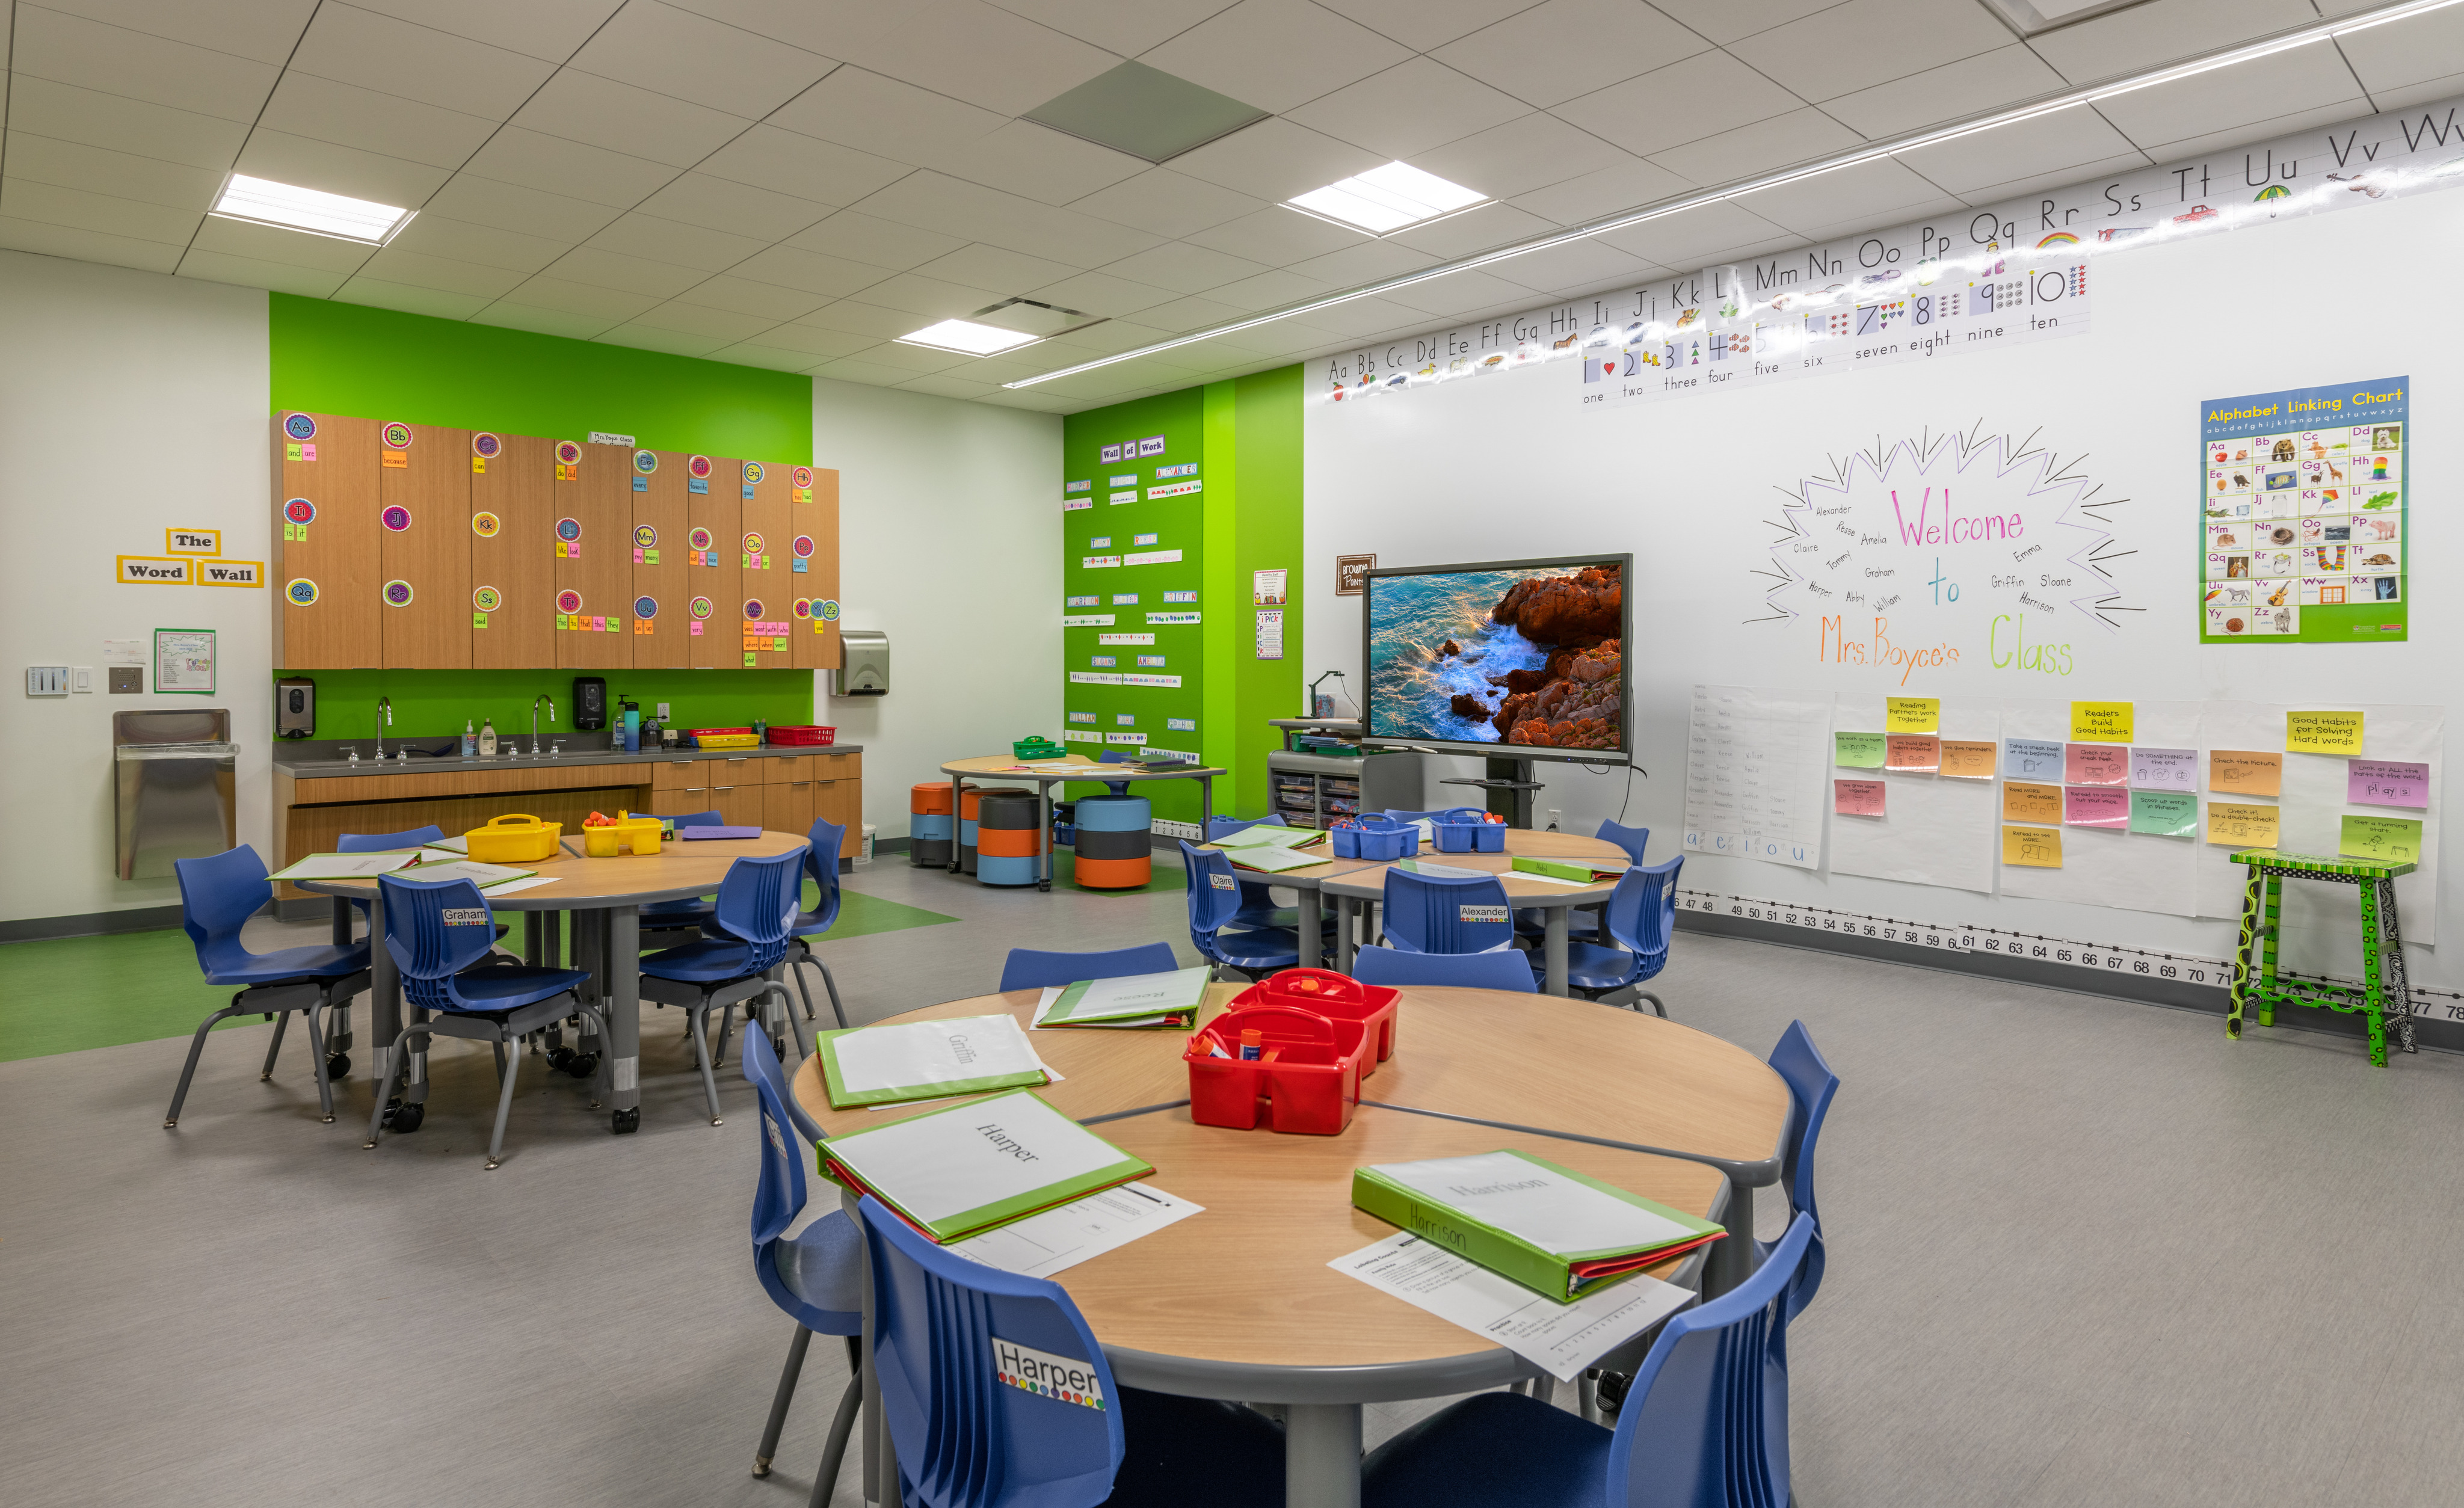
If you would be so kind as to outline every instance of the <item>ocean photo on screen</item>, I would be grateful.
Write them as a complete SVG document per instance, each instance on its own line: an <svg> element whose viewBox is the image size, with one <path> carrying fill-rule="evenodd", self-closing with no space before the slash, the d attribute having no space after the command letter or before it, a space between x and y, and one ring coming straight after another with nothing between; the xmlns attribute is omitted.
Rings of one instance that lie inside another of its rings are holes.
<svg viewBox="0 0 2464 1508"><path fill-rule="evenodd" d="M1375 737L1617 751L1622 709L1621 566L1570 563L1562 567L1507 571L1447 571L1371 579L1367 586L1370 643L1369 735Z"/></svg>

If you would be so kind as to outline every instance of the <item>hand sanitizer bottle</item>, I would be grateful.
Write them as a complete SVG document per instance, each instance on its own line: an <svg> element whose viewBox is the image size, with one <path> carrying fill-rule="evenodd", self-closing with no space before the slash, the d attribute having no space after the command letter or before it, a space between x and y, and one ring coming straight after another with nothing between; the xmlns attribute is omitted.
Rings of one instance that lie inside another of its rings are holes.
<svg viewBox="0 0 2464 1508"><path fill-rule="evenodd" d="M481 758L494 758L497 752L497 736L493 725L492 718L483 719L478 735L478 751Z"/></svg>
<svg viewBox="0 0 2464 1508"><path fill-rule="evenodd" d="M461 756L465 758L473 757L477 752L476 734L472 722L466 718L466 729L461 740Z"/></svg>

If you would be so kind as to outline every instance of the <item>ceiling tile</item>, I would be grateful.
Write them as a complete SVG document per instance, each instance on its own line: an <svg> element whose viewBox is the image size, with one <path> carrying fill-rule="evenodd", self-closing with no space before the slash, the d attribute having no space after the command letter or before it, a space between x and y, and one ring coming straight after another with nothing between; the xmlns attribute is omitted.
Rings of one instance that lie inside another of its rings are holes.
<svg viewBox="0 0 2464 1508"><path fill-rule="evenodd" d="M1533 289L1503 275L1494 268L1457 273L1392 291L1383 297L1398 305L1419 309L1434 319L1472 321L1495 314L1518 314L1529 309L1542 295Z"/></svg>
<svg viewBox="0 0 2464 1508"><path fill-rule="evenodd" d="M319 298L328 297L347 279L344 273L191 248L182 258L176 275L202 280L268 290Z"/></svg>
<svg viewBox="0 0 2464 1508"><path fill-rule="evenodd" d="M1181 294L1201 292L1265 271L1268 264L1185 242L1174 242L1158 246L1109 264L1103 272ZM1277 214L1302 218L1278 209ZM1341 245L1359 239L1348 236ZM1321 251L1331 247L1317 247Z"/></svg>
<svg viewBox="0 0 2464 1508"><path fill-rule="evenodd" d="M862 201L859 208L866 213L972 241L979 241L1074 266L1099 266L1159 242L1160 237L929 171L919 171Z"/></svg>
<svg viewBox="0 0 2464 1508"><path fill-rule="evenodd" d="M560 137L510 125L503 127L465 166L461 172L557 195L628 209L676 177L674 167Z"/></svg>
<svg viewBox="0 0 2464 1508"><path fill-rule="evenodd" d="M1427 52L1539 4L1541 0L1350 0L1342 7L1346 14L1375 31L1418 52Z"/></svg>
<svg viewBox="0 0 2464 1508"><path fill-rule="evenodd" d="M248 175L398 207L422 208L449 179L451 170L260 126L251 134L233 167Z"/></svg>
<svg viewBox="0 0 2464 1508"><path fill-rule="evenodd" d="M790 236L820 221L831 211L828 206L699 172L686 172L647 199L637 208L640 213L714 229L769 243Z"/></svg>
<svg viewBox="0 0 2464 1508"><path fill-rule="evenodd" d="M889 269L809 251L791 245L779 245L760 251L730 270L733 275L827 297L844 297L890 275Z"/></svg>
<svg viewBox="0 0 2464 1508"><path fill-rule="evenodd" d="M521 0L518 5L506 5L503 0L347 0L347 5L328 0L324 11L347 8L385 14L467 39L474 39L554 62L565 61L623 4L623 0Z"/></svg>
<svg viewBox="0 0 2464 1508"><path fill-rule="evenodd" d="M317 6L317 0L43 0L43 8L184 42L279 67L289 55Z"/></svg>
<svg viewBox="0 0 2464 1508"><path fill-rule="evenodd" d="M243 123L253 120L278 76L279 68L245 57L30 5L16 7L10 55L11 71Z"/></svg>
<svg viewBox="0 0 2464 1508"><path fill-rule="evenodd" d="M918 266L914 271L923 276L975 287L1002 290L1004 296L1022 295L1028 289L1064 278L1078 271L1076 267L977 243Z"/></svg>
<svg viewBox="0 0 2464 1508"><path fill-rule="evenodd" d="M518 126L679 168L691 167L748 127L747 119L591 75L565 70L551 78L514 118Z"/></svg>
<svg viewBox="0 0 2464 1508"><path fill-rule="evenodd" d="M1389 159L1401 159L1529 113L1530 107L1430 58L1413 57L1397 66L1289 111L1288 120Z"/></svg>
<svg viewBox="0 0 2464 1508"><path fill-rule="evenodd" d="M1536 288L1552 289L1579 286L1597 289L1647 279L1661 272L1661 264L1588 238L1521 255L1494 265L1494 270L1519 283Z"/></svg>
<svg viewBox="0 0 2464 1508"><path fill-rule="evenodd" d="M362 268L376 248L274 227L209 217L201 222L190 243L193 250L349 275Z"/></svg>
<svg viewBox="0 0 2464 1508"><path fill-rule="evenodd" d="M491 298L360 276L348 279L331 295L340 302L385 308L461 321L490 304Z"/></svg>
<svg viewBox="0 0 2464 1508"><path fill-rule="evenodd" d="M634 0L608 20L572 58L569 67L740 117L759 118L786 102L833 69L838 61L655 0Z"/></svg>
<svg viewBox="0 0 2464 1508"><path fill-rule="evenodd" d="M389 243L385 253L414 253L447 262L468 264L510 273L524 274L540 270L569 249L570 244L448 218L426 210Z"/></svg>
<svg viewBox="0 0 2464 1508"><path fill-rule="evenodd" d="M498 46L449 33L360 7L329 1L319 9L290 65L290 69L496 120L507 119L552 75L553 67L518 51L509 51L510 41L497 35ZM531 8L532 0L519 7L493 6L499 15Z"/></svg>
<svg viewBox="0 0 2464 1508"><path fill-rule="evenodd" d="M2159 163L2198 157L2351 120L2367 109L2359 98L2313 106L2285 115L2265 116L2224 130L2153 145L2148 151ZM2218 175L2219 197L2224 197L2223 186L2230 184L2232 193L2247 193L2252 190L2232 179Z"/></svg>
<svg viewBox="0 0 2464 1508"><path fill-rule="evenodd" d="M508 267L524 266L540 246L553 246L557 251L587 238L622 212L617 208L551 192L486 178L467 171L457 175L430 198L420 216L396 238L425 238L424 225L431 217L518 234L519 243L506 243L498 255L470 257ZM444 254L471 254L439 247L427 248Z"/></svg>
<svg viewBox="0 0 2464 1508"><path fill-rule="evenodd" d="M470 322L494 325L583 339L590 339L615 322L608 317L499 300L473 316Z"/></svg>
<svg viewBox="0 0 2464 1508"><path fill-rule="evenodd" d="M678 301L762 318L763 327L805 316L828 301L828 296L769 283L732 273L712 276L679 295Z"/></svg>
<svg viewBox="0 0 2464 1508"><path fill-rule="evenodd" d="M1126 57L1134 57L1230 6L1235 0L1142 0L1136 5L1122 5L1113 0L994 0L1003 9Z"/></svg>
<svg viewBox="0 0 2464 1508"><path fill-rule="evenodd" d="M767 118L768 125L848 146L892 161L914 164L922 153L960 152L1005 123L1001 114L861 68L842 68Z"/></svg>
<svg viewBox="0 0 2464 1508"><path fill-rule="evenodd" d="M21 75L11 80L8 121L11 132L28 132L222 172L229 168L247 135L246 125Z"/></svg>
<svg viewBox="0 0 2464 1508"><path fill-rule="evenodd" d="M2006 200L2127 174L2151 165L2145 155L2135 150L2094 163L2073 164L2057 170L2012 181L1981 186L1958 194L1971 208L1999 204Z"/></svg>
<svg viewBox="0 0 2464 1508"><path fill-rule="evenodd" d="M1579 225L1676 195L1692 186L1687 180L1652 163L1635 158L1611 166L1514 197L1513 206L1561 226Z"/></svg>
<svg viewBox="0 0 2464 1508"><path fill-rule="evenodd" d="M1630 159L1622 150L1549 114L1536 112L1419 155L1413 165L1495 198L1507 198L1584 174L1618 165Z"/></svg>
<svg viewBox="0 0 2464 1508"><path fill-rule="evenodd" d="M1660 217L1639 225L1606 233L1596 238L1604 244L1667 268L1687 271L1697 270L1724 249L1775 239L1799 240L1781 227L1724 201Z"/></svg>
<svg viewBox="0 0 2464 1508"><path fill-rule="evenodd" d="M1697 184L1714 185L1760 174L1859 144L1861 138L1816 109L1807 108L1653 154L1652 162Z"/></svg>
<svg viewBox="0 0 2464 1508"><path fill-rule="evenodd" d="M902 344L892 341L863 352L860 359L875 364L897 368L909 375L969 368L981 359L918 345Z"/></svg>
<svg viewBox="0 0 2464 1508"><path fill-rule="evenodd" d="M966 245L965 239L845 208L784 243L789 247L886 269L905 270Z"/></svg>
<svg viewBox="0 0 2464 1508"><path fill-rule="evenodd" d="M1282 266L1307 257L1325 254L1369 238L1361 234L1279 205L1186 237L1186 244L1221 251L1269 267ZM1125 272L1124 275L1141 276L1145 274Z"/></svg>
<svg viewBox="0 0 2464 1508"><path fill-rule="evenodd" d="M1006 291L955 283L915 273L899 273L868 287L862 293L866 304L910 314L914 320L900 335L944 318L964 318L976 311L1010 295Z"/></svg>
<svg viewBox="0 0 2464 1508"><path fill-rule="evenodd" d="M1169 237L1179 237L1262 208L1263 203L1254 197L1163 167L1154 167L1068 205L1075 210Z"/></svg>
<svg viewBox="0 0 2464 1508"><path fill-rule="evenodd" d="M613 326L594 339L599 342L690 357L703 357L730 342L724 338L686 333L632 322Z"/></svg>
<svg viewBox="0 0 2464 1508"><path fill-rule="evenodd" d="M911 154L919 164L1054 206L1063 206L1149 170L1149 163L1027 120L1011 120L957 149L918 148Z"/></svg>
<svg viewBox="0 0 2464 1508"><path fill-rule="evenodd" d="M166 273L177 268L184 247L51 224L0 217L0 248Z"/></svg>
<svg viewBox="0 0 2464 1508"><path fill-rule="evenodd" d="M1105 272L1082 273L1029 290L1026 295L1034 300L1111 317L1134 314L1174 298L1175 293Z"/></svg>
<svg viewBox="0 0 2464 1508"><path fill-rule="evenodd" d="M1140 56L1139 61L1269 112L1283 112L1406 60L1411 51L1310 0L1243 0Z"/></svg>
<svg viewBox="0 0 2464 1508"><path fill-rule="evenodd" d="M1220 301L1253 311L1271 310L1339 291L1343 285L1286 269L1278 269L1226 283L1210 291L1210 296Z"/></svg>
<svg viewBox="0 0 2464 1508"><path fill-rule="evenodd" d="M844 206L893 182L912 169L907 164L767 124L757 124L697 164L696 172L825 205Z"/></svg>
<svg viewBox="0 0 2464 1508"><path fill-rule="evenodd" d="M1861 205L1848 217L1827 223L1809 223L1789 227L1796 238L1793 246L1822 243L1854 237L1864 238L1879 226L1911 221L1934 222L1938 234L1969 219L1971 208L1952 196L1936 196L1925 201L1900 206L1878 213Z"/></svg>
<svg viewBox="0 0 2464 1508"><path fill-rule="evenodd" d="M926 375L894 384L903 390L954 399L970 400L998 389L998 383L971 381L949 375Z"/></svg>
<svg viewBox="0 0 2464 1508"><path fill-rule="evenodd" d="M1825 112L1870 138L1894 135L1940 122L2003 109L2028 98L2061 90L2066 85L2060 76L2025 46L2012 45L1831 99L1824 104Z"/></svg>
<svg viewBox="0 0 2464 1508"><path fill-rule="evenodd" d="M613 323L633 317L664 300L658 296L572 281L544 273L526 280L505 299L531 308L552 310Z"/></svg>
<svg viewBox="0 0 2464 1508"><path fill-rule="evenodd" d="M1290 264L1287 271L1342 288L1360 285L1435 265L1440 258L1392 240L1372 240L1320 256Z"/></svg>
<svg viewBox="0 0 2464 1508"><path fill-rule="evenodd" d="M12 172L0 185L0 216L52 224L123 237L185 246L200 223L201 211L27 180Z"/></svg>
<svg viewBox="0 0 2464 1508"><path fill-rule="evenodd" d="M2374 86L2371 98L2381 113L2399 113L2431 101L2440 100L2464 92L2464 74L2450 74L2419 83L2397 86Z"/></svg>
<svg viewBox="0 0 2464 1508"><path fill-rule="evenodd" d="M844 58L872 72L932 88L1006 116L1018 116L1113 66L1120 60L1115 55L980 0L902 0L891 6L873 0L680 0L687 8L830 56Z"/></svg>
<svg viewBox="0 0 2464 1508"><path fill-rule="evenodd" d="M2011 45L2012 33L1974 0L1848 0L1843 4L1731 44L1727 51L1804 98L1816 102Z"/></svg>
<svg viewBox="0 0 2464 1508"><path fill-rule="evenodd" d="M1804 101L1727 54L1715 52L1662 68L1559 105L1551 113L1635 154L1645 155L1804 107ZM1652 108L1653 102L1683 98L1683 109Z"/></svg>
<svg viewBox="0 0 2464 1508"><path fill-rule="evenodd" d="M585 246L573 249L549 267L541 276L662 299L671 297L699 282L707 273L700 269ZM522 290L525 297L539 279L536 278Z"/></svg>
<svg viewBox="0 0 2464 1508"><path fill-rule="evenodd" d="M632 212L619 218L591 237L589 246L711 273L723 272L768 247L766 242L701 225Z"/></svg>
<svg viewBox="0 0 2464 1508"><path fill-rule="evenodd" d="M1384 164L1386 158L1276 117L1264 120L1173 159L1174 170L1270 202L1280 202Z"/></svg>
<svg viewBox="0 0 2464 1508"><path fill-rule="evenodd" d="M2399 22L2381 25L2339 38L2339 45L2357 75L2373 95L2443 78L2456 72L2458 63L2464 63L2464 11L2451 8ZM2380 108L2391 108L2384 98Z"/></svg>
<svg viewBox="0 0 2464 1508"><path fill-rule="evenodd" d="M1440 60L1544 109L1707 50L1705 41L1640 0L1547 0L1436 51Z"/></svg>
<svg viewBox="0 0 2464 1508"><path fill-rule="evenodd" d="M2034 50L2073 82L2084 82L2145 69L2319 19L2308 0L2233 0L2222 6L2208 0L2149 0L2144 4L2039 34L2029 41Z"/></svg>
<svg viewBox="0 0 2464 1508"><path fill-rule="evenodd" d="M9 136L5 163L9 176L201 212L213 204L224 175L220 172L41 136L19 130Z"/></svg>
<svg viewBox="0 0 2464 1508"><path fill-rule="evenodd" d="M294 71L278 84L259 122L264 127L448 169L459 167L497 127L494 120Z"/></svg>
<svg viewBox="0 0 2464 1508"><path fill-rule="evenodd" d="M866 334L855 334L801 323L789 323L762 333L760 342L766 346L806 353L805 366L813 365L817 360L846 356L879 343L879 337Z"/></svg>
<svg viewBox="0 0 2464 1508"><path fill-rule="evenodd" d="M2321 42L2223 69L2100 99L2096 108L2139 147L2158 157L2188 154L2181 142L2219 139L2256 122L2334 105L2348 106L2347 115L2362 115L2369 109L2356 80L2332 43Z"/></svg>
<svg viewBox="0 0 2464 1508"><path fill-rule="evenodd" d="M397 284L480 297L483 302L499 297L523 281L525 273L512 270L388 247L378 251L361 269L361 276Z"/></svg>
<svg viewBox="0 0 2464 1508"><path fill-rule="evenodd" d="M1865 226L1884 226L1913 216L1915 207L1942 200L1943 190L1899 162L1887 159L1857 164L1737 198L1734 202L1760 218L1817 240L1815 230L1854 219Z"/></svg>
<svg viewBox="0 0 2464 1508"><path fill-rule="evenodd" d="M1139 312L1139 321L1161 329L1173 335L1243 317L1257 312L1251 308L1231 305L1201 295L1187 295Z"/></svg>
<svg viewBox="0 0 2464 1508"><path fill-rule="evenodd" d="M709 352L709 359L739 365L756 366L789 372L803 372L815 363L815 358L807 353L780 349L755 342L742 342Z"/></svg>
<svg viewBox="0 0 2464 1508"><path fill-rule="evenodd" d="M1505 203L1492 202L1423 226L1394 233L1385 239L1443 259L1453 259L1543 233L1555 228L1554 223Z"/></svg>
<svg viewBox="0 0 2464 1508"><path fill-rule="evenodd" d="M1309 321L1334 331L1348 339L1356 340L1375 336L1428 330L1435 321L1425 311L1380 297L1364 297L1310 313Z"/></svg>
<svg viewBox="0 0 2464 1508"><path fill-rule="evenodd" d="M841 299L789 324L785 329L816 328L869 337L876 340L888 340L922 327L914 312L889 308L852 299Z"/></svg>
<svg viewBox="0 0 2464 1508"><path fill-rule="evenodd" d="M640 314L632 322L647 327L711 337L728 342L745 339L781 322L776 319L679 300L671 300Z"/></svg>
<svg viewBox="0 0 2464 1508"><path fill-rule="evenodd" d="M1964 195L1991 184L2011 182L2074 167L2084 173L2092 164L2133 154L2132 143L2092 109L2080 107L1975 133L1914 151L1898 154L1898 159L1947 193Z"/></svg>
<svg viewBox="0 0 2464 1508"><path fill-rule="evenodd" d="M873 352L869 351L862 356L832 361L811 368L815 377L876 386L888 386L916 375L903 368L867 360Z"/></svg>
<svg viewBox="0 0 2464 1508"><path fill-rule="evenodd" d="M1723 44L1775 28L1838 4L1840 0L1652 0L1655 8L1714 43Z"/></svg>

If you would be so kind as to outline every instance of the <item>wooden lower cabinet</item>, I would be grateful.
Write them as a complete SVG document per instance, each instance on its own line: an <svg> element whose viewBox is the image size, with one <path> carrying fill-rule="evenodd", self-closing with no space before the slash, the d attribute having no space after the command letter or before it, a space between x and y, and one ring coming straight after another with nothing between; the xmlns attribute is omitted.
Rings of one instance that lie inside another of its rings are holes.
<svg viewBox="0 0 2464 1508"><path fill-rule="evenodd" d="M862 841L862 788L860 778L812 781L811 789L814 793L811 820L826 820L846 829L841 849L841 859L852 859L860 852Z"/></svg>
<svg viewBox="0 0 2464 1508"><path fill-rule="evenodd" d="M768 784L762 787L764 809L763 826L770 831L807 833L814 819L813 804L813 782L800 781Z"/></svg>

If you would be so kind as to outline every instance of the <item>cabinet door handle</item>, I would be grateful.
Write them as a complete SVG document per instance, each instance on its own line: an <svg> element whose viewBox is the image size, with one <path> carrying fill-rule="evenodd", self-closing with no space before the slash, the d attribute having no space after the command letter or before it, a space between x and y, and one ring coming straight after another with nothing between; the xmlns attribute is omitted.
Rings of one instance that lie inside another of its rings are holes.
<svg viewBox="0 0 2464 1508"><path fill-rule="evenodd" d="M737 788L732 785L723 785L715 787L715 790L721 792L729 792Z"/></svg>
<svg viewBox="0 0 2464 1508"><path fill-rule="evenodd" d="M747 762L750 756L728 756L724 762L737 763Z"/></svg>

